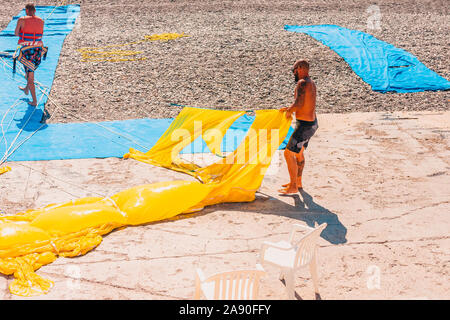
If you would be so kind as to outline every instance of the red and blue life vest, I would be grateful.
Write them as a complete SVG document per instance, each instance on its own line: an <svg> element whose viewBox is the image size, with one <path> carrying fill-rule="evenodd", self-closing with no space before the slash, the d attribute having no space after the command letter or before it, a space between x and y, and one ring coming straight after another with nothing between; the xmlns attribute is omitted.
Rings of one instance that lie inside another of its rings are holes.
<svg viewBox="0 0 450 320"><path fill-rule="evenodd" d="M44 26L44 22L41 18L34 16L26 16L22 19L24 19L24 26L20 30L19 35L19 39L18 44L22 44L27 42L35 44L42 44L43 30Z"/></svg>

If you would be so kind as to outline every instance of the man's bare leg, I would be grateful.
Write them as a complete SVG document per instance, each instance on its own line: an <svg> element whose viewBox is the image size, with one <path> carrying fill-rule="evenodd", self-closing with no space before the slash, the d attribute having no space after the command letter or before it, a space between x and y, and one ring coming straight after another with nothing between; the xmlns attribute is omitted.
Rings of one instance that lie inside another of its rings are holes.
<svg viewBox="0 0 450 320"><path fill-rule="evenodd" d="M28 72L28 82L27 86L29 89L31 93L33 100L33 101L29 103L30 105L37 106L37 101L35 89L34 78L34 72Z"/></svg>
<svg viewBox="0 0 450 320"><path fill-rule="evenodd" d="M24 87L19 86L19 89L23 91L26 94L24 95L28 95L29 94L28 81L28 71L25 75L25 79L27 80L27 85Z"/></svg>
<svg viewBox="0 0 450 320"><path fill-rule="evenodd" d="M298 154L295 154L297 165L297 187L298 189L302 188L302 173L304 168L305 162L304 151L304 147L302 147L302 148ZM289 185L289 183L282 185L282 187L288 187Z"/></svg>
<svg viewBox="0 0 450 320"><path fill-rule="evenodd" d="M298 170L297 173L297 187L298 189L302 189L302 175L305 164L305 158L303 153L304 149L302 146L302 150L298 153L296 157Z"/></svg>
<svg viewBox="0 0 450 320"><path fill-rule="evenodd" d="M286 148L284 152L285 157L289 173L290 179L290 183L286 185L284 189L281 189L277 191L283 194L293 194L298 192L297 181L298 170L297 159L296 154Z"/></svg>

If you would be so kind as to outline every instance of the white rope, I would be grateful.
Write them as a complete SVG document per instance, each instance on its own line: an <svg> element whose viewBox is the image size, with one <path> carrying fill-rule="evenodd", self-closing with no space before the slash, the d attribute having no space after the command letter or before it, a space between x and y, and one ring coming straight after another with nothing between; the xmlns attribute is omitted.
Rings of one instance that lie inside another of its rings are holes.
<svg viewBox="0 0 450 320"><path fill-rule="evenodd" d="M27 120L25 124L19 131L15 137L9 148L7 146L7 141L6 136L3 130L3 120L20 98L18 98L14 104L10 107L9 107L2 120L2 132L3 136L1 137L5 139L5 153L2 157L0 161L0 165L1 165L6 162L7 158L13 153L17 150L17 146L10 154L9 151L22 132L24 127L26 126L34 113L36 109L36 107L33 111ZM4 65L3 68L5 72L6 75L12 80L18 83L22 83L21 82L9 76L5 69L5 65L12 69L12 66L11 66L0 57ZM21 142L19 146L21 145L32 136L36 132L33 132L30 137L26 138L25 140ZM12 121L14 117L10 120L8 127L8 129ZM43 95L40 96L39 103L42 99ZM25 75L25 73L21 71L22 74ZM15 115L17 113L17 109L16 111ZM39 130L41 127L37 129Z"/></svg>
<svg viewBox="0 0 450 320"><path fill-rule="evenodd" d="M35 133L39 130L42 126L41 126L33 132L30 136L25 139L15 148L10 152L11 149L18 138L21 134L23 130L26 126L30 120L36 109L34 109L25 123L20 129L18 133L16 135L14 139L9 147L5 152L4 156L1 158L0 162L0 166L5 162L6 162L8 157L12 155L17 149L19 147ZM40 100L39 98L39 102L42 98L42 95Z"/></svg>
<svg viewBox="0 0 450 320"><path fill-rule="evenodd" d="M45 21L53 14L56 9L57 8L65 4L62 4L66 2L64 0L60 0L59 2L58 0L57 6L54 7L52 11L44 20Z"/></svg>
<svg viewBox="0 0 450 320"><path fill-rule="evenodd" d="M35 108L25 124L21 129L18 134L15 138L11 145L9 149L7 149L7 141L6 136L4 131L3 122L9 112L13 108L18 105L19 97L12 106L8 108L7 112L4 115L1 122L2 134L5 141L5 154L2 158L0 165L4 163L10 155L14 153L20 146L34 135L38 131L46 124L43 124L25 139L8 154L8 152L17 139L20 134L22 130L27 124L31 118L36 108ZM30 167L25 165L21 163L17 163L20 165L26 167L30 169L38 172L46 176L52 177L52 178L74 186L86 192L90 193L94 193L102 197L106 197L106 195L93 191L84 188L72 183L63 180L55 177L49 174ZM42 93L38 103L38 105L44 95L50 99L48 93L41 88L49 89L48 87L37 81L34 82L38 85L38 88ZM9 76L5 69L5 65L12 69L14 68L8 64L1 56L0 58L3 63L3 68L7 76L12 80L18 83L22 84L23 83ZM16 112L10 121L6 130L8 130L11 123L14 118L17 111ZM51 99L54 104L56 105L57 109L62 108L55 102ZM45 20L49 18L56 8L56 6L48 17ZM25 74L21 69L20 71L24 76ZM70 193L69 194L76 197L76 196ZM53 243L51 244L55 247Z"/></svg>
<svg viewBox="0 0 450 320"><path fill-rule="evenodd" d="M58 180L67 184L75 186L80 189L88 193L94 193L101 196L101 197L105 197L105 195L89 190L72 183L63 180L55 177L49 174L30 167L25 165L21 163L17 163L20 165L26 167L30 169L38 172L45 176L51 177L56 180ZM43 124L25 139L8 154L9 148L5 153L6 156L3 157L1 163L4 163L8 157L12 154L25 142L33 135L42 128L45 124ZM44 95L48 95L42 87L48 88L44 85L39 83L38 85L39 89L42 93L40 101ZM5 65L12 69L12 67L2 59L0 58L3 62L5 67ZM78 196L64 190L63 191L74 197ZM8 76L14 81L19 82L15 79ZM20 98L14 103L16 104ZM9 110L4 116L5 118ZM31 117L31 115L27 122L27 124ZM2 133L3 131L3 124L2 126ZM13 145L16 139L14 141L11 145ZM9 128L10 123L7 127ZM38 83L37 81L34 83ZM15 105L13 105L10 109ZM12 122L12 118L10 122ZM55 110L58 111L58 109ZM6 136L5 139L6 142Z"/></svg>
<svg viewBox="0 0 450 320"><path fill-rule="evenodd" d="M0 161L0 165L7 161L7 158L13 154L20 146L34 135L38 131L46 124L43 124L25 139L15 148L10 153L9 151L21 133L23 129L29 121L35 110L33 110L25 125L21 129L15 138L13 142L8 150L6 150L5 154ZM63 107L57 103L54 99L49 96L49 94L42 89L43 87L48 89L49 88L38 81L34 83L38 85L38 89L42 92L39 103L44 95L56 106L57 110L59 109L75 115L75 117L84 121L89 122L89 120L84 118L80 116L76 113ZM145 150L149 150L150 148L142 145L134 139L127 136L122 133L117 132L97 122L92 122L96 125L116 135L124 138L130 141L139 146ZM0 58L4 65L3 68L7 66L12 69L14 68L8 64L4 59L0 57ZM9 78L18 83L22 83L13 78L8 75ZM122 144L109 138L113 142L124 146L126 146ZM23 76L25 73L20 70Z"/></svg>
<svg viewBox="0 0 450 320"><path fill-rule="evenodd" d="M44 123L40 126L27 137L23 140L10 152L11 147L12 147L30 120L36 110L35 107L26 122L21 128L15 137L11 144L9 148L7 148L6 137L4 133L3 135L5 139L6 147L5 153L0 161L0 166L7 161L8 158L24 143L28 140L38 131L46 124ZM45 94L48 97L47 93L39 87L42 94L37 104L38 106ZM12 67L0 57L4 65L4 67L7 66L12 69ZM21 82L13 78L8 75L10 79L18 83ZM11 108L10 107L4 117L8 114ZM22 75L25 75L25 73L21 71ZM3 125L2 127L2 134L3 132ZM40 84L44 87L44 85ZM34 82L37 83L37 81Z"/></svg>
<svg viewBox="0 0 450 320"><path fill-rule="evenodd" d="M128 215L120 209L116 202L111 198L108 196L103 199L104 200L110 201L117 210L126 218L128 218Z"/></svg>
<svg viewBox="0 0 450 320"><path fill-rule="evenodd" d="M5 140L5 154L8 147L7 138L6 140L6 135L3 124L7 114L9 113L11 109L15 107L18 103L17 102L21 99L19 98L18 98L13 105L10 106L7 111L2 118L2 119L0 124L2 133L2 138L0 139L0 143L4 138ZM15 113L14 115L10 120L6 129L7 132L9 128L11 123L15 116ZM16 111L17 113L17 110Z"/></svg>
<svg viewBox="0 0 450 320"><path fill-rule="evenodd" d="M5 152L7 148L7 142L5 134L3 130L3 121L6 117L7 115L10 111L17 103L20 99L19 97L14 104L10 107L4 115L2 119L1 125L2 129L2 140L4 137L5 141ZM12 68L8 63L4 61L4 59L0 57L0 58L3 63L3 69L6 75L12 80L17 82L18 83L22 84L23 83L19 81L8 75L10 74L6 71L5 66ZM17 112L17 110L16 110L14 115L11 119L6 130L6 132L9 128L11 123L15 116ZM23 76L25 74L20 70L22 72Z"/></svg>
<svg viewBox="0 0 450 320"><path fill-rule="evenodd" d="M79 119L96 125L108 131L124 138L134 143L139 146L145 150L149 150L150 148L142 145L134 139L127 136L122 133L117 132L97 122L89 122L89 120L78 115L77 113L65 108L61 106L51 97L47 95L48 99L59 108L70 113ZM115 142L114 140L110 139L111 141Z"/></svg>
<svg viewBox="0 0 450 320"><path fill-rule="evenodd" d="M106 195L93 191L89 190L71 182L68 182L62 179L56 177L52 175L34 168L33 168L22 163L16 163L31 170L33 170L42 174L42 175L50 177L56 180L58 180L69 185L75 186L76 187L85 192L87 193L85 194L93 193L102 197L106 197ZM66 191L63 192L65 192L76 198L80 198L79 196L75 195L72 194Z"/></svg>
<svg viewBox="0 0 450 320"><path fill-rule="evenodd" d="M16 141L22 132L23 130L31 119L33 115L36 110L36 108L35 107L25 123L20 129L10 146L6 151L4 156L1 158L0 162L0 166L7 161L7 158L13 154L18 148L19 147L39 130L40 130L45 123L43 124L25 139L16 147L10 153L9 151ZM42 99L44 95L41 95L41 96L37 104L38 105Z"/></svg>
<svg viewBox="0 0 450 320"><path fill-rule="evenodd" d="M16 106L18 101L21 99L19 97L12 106L8 108L7 112L4 115L1 122L2 134L2 139L5 139L5 153L6 155L7 145L7 141L6 136L4 131L3 122L6 117L12 108ZM9 66L1 57L0 58L3 63L3 69L5 73L12 81L20 82L9 76L8 72L6 71L5 66ZM7 132L17 112L17 110L16 110L8 125L6 130ZM1 138L0 141L1 143Z"/></svg>
<svg viewBox="0 0 450 320"><path fill-rule="evenodd" d="M117 132L109 128L104 126L97 122L90 122L95 124L110 132L122 137L134 143L145 150L149 150L150 148L146 146L141 145L140 143L133 139L127 136L122 133ZM76 113L59 105L56 101L47 94L40 89L47 97L58 109L62 109L63 111L67 111L72 114L77 118L84 121L88 122L90 121L89 120L80 116ZM38 81L35 80L35 84L38 84L38 86L44 87L48 89L49 88ZM0 58L4 64L5 65L12 69L12 66L11 66L7 63L0 56ZM20 82L13 78L9 76L12 80L17 82L19 83ZM22 75L25 75L25 73L21 71ZM110 140L114 142L111 138Z"/></svg>

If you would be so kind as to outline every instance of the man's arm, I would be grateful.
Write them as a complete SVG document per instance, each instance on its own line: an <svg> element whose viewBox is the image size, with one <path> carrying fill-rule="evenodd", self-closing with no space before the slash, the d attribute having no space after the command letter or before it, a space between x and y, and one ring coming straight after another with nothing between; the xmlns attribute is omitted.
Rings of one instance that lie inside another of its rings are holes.
<svg viewBox="0 0 450 320"><path fill-rule="evenodd" d="M304 79L302 79L297 82L297 85L295 91L295 99L292 105L289 107L282 108L281 111L286 111L286 117L291 117L292 113L296 112L297 111L303 106L304 102L305 95L305 91L307 83Z"/></svg>
<svg viewBox="0 0 450 320"><path fill-rule="evenodd" d="M17 22L16 28L15 31L15 35L18 36L19 36L20 30L22 29L23 25L23 19L21 18L19 18Z"/></svg>
<svg viewBox="0 0 450 320"><path fill-rule="evenodd" d="M295 99L293 104L291 105L290 109L294 111L296 111L300 109L303 106L305 97L305 91L307 83L306 80L302 79L297 82Z"/></svg>

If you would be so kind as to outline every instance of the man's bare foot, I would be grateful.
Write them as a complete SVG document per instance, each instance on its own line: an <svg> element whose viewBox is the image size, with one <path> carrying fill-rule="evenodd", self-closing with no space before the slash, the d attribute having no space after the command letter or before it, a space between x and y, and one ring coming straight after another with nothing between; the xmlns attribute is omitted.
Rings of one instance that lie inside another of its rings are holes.
<svg viewBox="0 0 450 320"><path fill-rule="evenodd" d="M28 101L28 104L32 106L36 106L35 107L37 106L37 102L35 101L30 101L32 102Z"/></svg>
<svg viewBox="0 0 450 320"><path fill-rule="evenodd" d="M297 189L302 189L302 184L300 180L297 180ZM287 188L290 184L291 183L287 183L282 185L283 188Z"/></svg>
<svg viewBox="0 0 450 320"><path fill-rule="evenodd" d="M19 89L23 91L25 94L26 95L30 94L29 93L29 89L26 87L20 87L19 85Z"/></svg>
<svg viewBox="0 0 450 320"><path fill-rule="evenodd" d="M287 184L289 185L285 188L277 191L281 194L287 195L296 194L298 193L298 189L297 186L292 186L291 184Z"/></svg>

